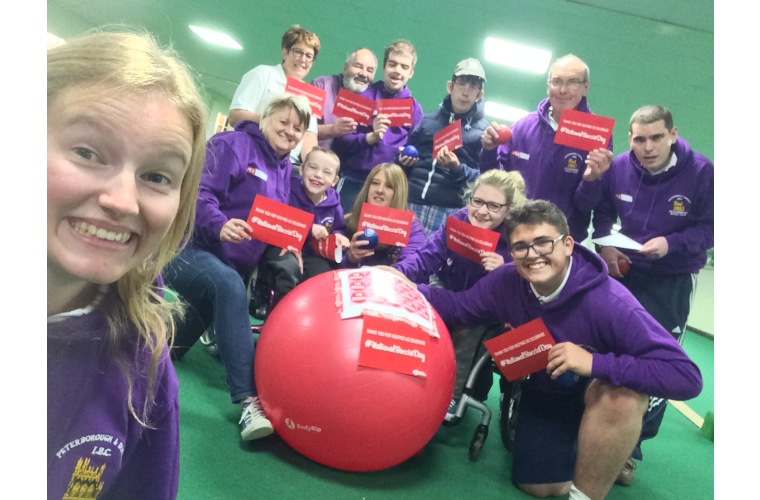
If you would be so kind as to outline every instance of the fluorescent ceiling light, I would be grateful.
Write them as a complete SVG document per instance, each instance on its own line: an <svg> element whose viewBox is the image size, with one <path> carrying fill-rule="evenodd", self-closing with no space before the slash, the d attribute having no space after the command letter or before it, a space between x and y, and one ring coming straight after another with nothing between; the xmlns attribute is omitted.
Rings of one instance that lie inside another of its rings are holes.
<svg viewBox="0 0 760 500"><path fill-rule="evenodd" d="M204 40L212 44L218 45L238 50L242 50L243 48L240 44L228 35L224 33L193 25L189 25L189 28Z"/></svg>
<svg viewBox="0 0 760 500"><path fill-rule="evenodd" d="M502 104L492 101L486 101L484 107L484 113L489 116L509 122L511 124L515 122L529 113L529 111L523 109Z"/></svg>
<svg viewBox="0 0 760 500"><path fill-rule="evenodd" d="M495 63L535 73L543 73L547 72L551 57L551 51L524 45L513 42L492 37L487 37L484 42L485 60Z"/></svg>
<svg viewBox="0 0 760 500"><path fill-rule="evenodd" d="M47 32L47 47L48 49L65 43L64 39L53 34L49 32Z"/></svg>

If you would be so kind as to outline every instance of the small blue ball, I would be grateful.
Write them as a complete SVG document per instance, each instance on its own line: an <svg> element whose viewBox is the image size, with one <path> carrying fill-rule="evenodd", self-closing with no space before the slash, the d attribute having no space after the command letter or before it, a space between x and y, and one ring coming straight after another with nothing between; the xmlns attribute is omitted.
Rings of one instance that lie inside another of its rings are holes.
<svg viewBox="0 0 760 500"><path fill-rule="evenodd" d="M412 145L408 145L403 149L402 154L409 157L417 158L419 157L419 153L416 147Z"/></svg>
<svg viewBox="0 0 760 500"><path fill-rule="evenodd" d="M563 386L568 387L572 387L576 384L579 379L579 376L571 371L567 371L555 379L555 382Z"/></svg>
<svg viewBox="0 0 760 500"><path fill-rule="evenodd" d="M364 248L369 249L373 249L377 246L378 242L378 234L373 228L367 228L362 231L362 234L358 238L358 240L365 240L369 242Z"/></svg>

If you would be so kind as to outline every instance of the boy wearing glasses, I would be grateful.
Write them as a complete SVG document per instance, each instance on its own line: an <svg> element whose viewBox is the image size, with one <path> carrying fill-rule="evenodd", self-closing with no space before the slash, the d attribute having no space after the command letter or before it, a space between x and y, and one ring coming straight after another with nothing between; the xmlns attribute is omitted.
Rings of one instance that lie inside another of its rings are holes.
<svg viewBox="0 0 760 500"><path fill-rule="evenodd" d="M533 373L521 382L521 395L515 428L511 480L523 491L535 497L567 495L572 499L605 498L638 439L649 395L684 401L696 397L702 389L701 373L679 344L640 304L626 288L609 276L604 262L592 251L574 242L565 216L557 205L545 200L532 200L511 210L505 225L513 262L494 269L466 291L454 292L425 285L417 285L447 324L509 323L517 327L540 316L557 344L549 350L547 369ZM555 380L568 370L578 377L569 385Z"/></svg>
<svg viewBox="0 0 760 500"><path fill-rule="evenodd" d="M483 98L486 79L484 69L478 59L468 58L457 63L451 79L446 84L447 94L437 110L425 114L420 124L414 131L407 142L419 151L419 158L414 158L399 153L396 162L403 166L409 180L409 208L413 210L422 223L427 235L434 233L450 214L464 206L462 193L468 183L474 181L480 173L481 135L489 123L484 117ZM445 145L433 158L433 139L435 134L457 119L461 120L463 146L452 151Z"/></svg>
<svg viewBox="0 0 760 500"><path fill-rule="evenodd" d="M279 65L258 65L244 75L233 96L230 106L228 119L230 124L234 126L242 120L250 120L258 123L271 95L285 91L288 77L302 81L307 75L320 50L320 41L316 34L297 25L290 26L281 39L282 61ZM317 143L317 118L312 114L309 126L302 139L290 153L291 161L296 167L302 163L302 159Z"/></svg>
<svg viewBox="0 0 760 500"><path fill-rule="evenodd" d="M591 113L587 100L587 94L590 86L588 65L577 56L569 54L555 60L548 71L547 88L548 97L539 102L537 109L514 123L510 142L497 146L498 134L494 123L486 128L482 136L481 169L499 168L505 170L519 170L525 178L528 198L549 200L558 205L568 219L571 234L576 241L581 242L587 237L591 216L591 208L575 203L576 191L595 188L587 185L596 182L604 171L609 168L612 157L612 139L607 147L589 151L553 143L563 109L571 109Z"/></svg>

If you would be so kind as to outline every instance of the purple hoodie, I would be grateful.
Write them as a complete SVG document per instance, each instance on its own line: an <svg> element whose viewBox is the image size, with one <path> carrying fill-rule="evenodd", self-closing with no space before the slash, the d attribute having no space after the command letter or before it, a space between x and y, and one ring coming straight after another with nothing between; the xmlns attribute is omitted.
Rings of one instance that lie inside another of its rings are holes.
<svg viewBox="0 0 760 500"><path fill-rule="evenodd" d="M149 422L153 428L143 427L129 412L127 404L127 383L107 345L108 322L102 308L118 301L113 285L101 306L84 315L55 316L47 320L47 498L82 497L105 499L176 499L179 476L179 426L178 381L166 348L162 356L155 384L155 403L149 412ZM138 357L137 376L132 397L137 413L141 416L146 387L145 374L149 353L142 348ZM133 330L122 332L124 360L135 360L135 335Z"/></svg>
<svg viewBox="0 0 760 500"><path fill-rule="evenodd" d="M568 341L583 347L593 354L591 377L603 380L614 386L625 386L647 395L683 401L696 397L702 390L702 378L699 369L673 337L647 312L624 286L609 276L606 266L599 256L580 244L575 244L569 277L558 297L553 301L542 304L534 295L528 281L519 275L513 263L506 264L490 272L466 291L456 292L424 285L417 286L447 324L475 324L508 323L519 326L540 316L557 343ZM550 392L568 390L551 380L544 369L531 375L527 382L536 390Z"/></svg>
<svg viewBox="0 0 760 500"><path fill-rule="evenodd" d="M623 250L631 259L635 267L645 273L663 275L696 273L706 265L707 250L714 246L714 165L706 156L692 150L687 141L679 137L671 148L677 159L676 164L668 170L656 175L650 174L639 162L632 149L616 157L608 171L602 176L603 198L595 212L594 221L594 237L607 236L619 216L622 228L620 232L642 244L655 237L665 236L668 243L668 254L659 259L650 259L635 251Z"/></svg>
<svg viewBox="0 0 760 500"><path fill-rule="evenodd" d="M289 201L292 165L288 154L278 158L256 123L245 120L238 123L233 131L223 131L212 136L207 143L206 158L201 178L195 226L192 240L189 246L206 250L212 253L243 276L247 276L257 264L268 244L254 238L240 243L222 242L219 237L222 226L231 218L247 220L255 197L258 193L286 205Z"/></svg>
<svg viewBox="0 0 760 500"><path fill-rule="evenodd" d="M391 266L404 274L407 278L416 283L427 283L431 275L436 274L442 281L445 289L459 291L467 289L487 273L481 264L473 261L447 248L446 230L447 224L447 218L439 229L429 237L423 248L408 258L396 263ZM508 245L502 229L499 227L500 235L495 252L503 256L505 263L512 261L508 249ZM463 207L450 215L456 219L470 223L467 215L468 207Z"/></svg>
<svg viewBox="0 0 760 500"><path fill-rule="evenodd" d="M413 103L413 123L408 126L397 126L389 127L380 141L373 145L369 145L366 140L366 136L372 132L372 126L358 125L355 132L340 136L333 139L332 148L341 160L341 170L346 177L358 182L364 182L370 170L380 163L387 162L393 163L399 148L405 146L408 138L423 116L422 108L409 89L405 86L394 94L385 90L383 80L378 80L360 95L373 100L411 98Z"/></svg>
<svg viewBox="0 0 760 500"><path fill-rule="evenodd" d="M326 198L317 205L309 198L303 186L303 178L300 176L291 176L291 182L290 205L294 207L314 214L314 219L313 223L325 226L330 234L346 234L346 226L343 211L337 191L332 186L325 192ZM302 255L317 255L312 246L312 236L310 231L302 249Z"/></svg>
<svg viewBox="0 0 760 500"><path fill-rule="evenodd" d="M551 126L548 116L550 104L548 98L541 100L536 110L517 121L512 127L512 137L509 142L491 150L483 150L481 154L481 171L496 168L509 171L518 170L524 178L526 186L526 194L529 199L546 199L557 205L566 216L572 236L576 241L581 242L586 239L591 218L591 211L578 206L574 202L575 193L582 181L588 151L554 143L555 131ZM575 110L591 113L584 96ZM612 138L607 148L612 150Z"/></svg>
<svg viewBox="0 0 760 500"><path fill-rule="evenodd" d="M333 110L340 88L342 88L342 74L336 75L326 75L317 77L312 80L311 84L321 89L325 90L325 100L323 106L323 117L318 119L318 124L333 124L336 120ZM320 146L328 149L332 149L332 145L333 139L327 139L318 141Z"/></svg>

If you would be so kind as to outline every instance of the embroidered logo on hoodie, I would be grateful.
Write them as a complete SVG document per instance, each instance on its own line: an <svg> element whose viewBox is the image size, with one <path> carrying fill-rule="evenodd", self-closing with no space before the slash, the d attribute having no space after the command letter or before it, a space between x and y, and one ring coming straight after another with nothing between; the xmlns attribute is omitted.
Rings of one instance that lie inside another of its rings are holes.
<svg viewBox="0 0 760 500"><path fill-rule="evenodd" d="M688 215L691 202L689 198L683 195L672 195L668 200L669 210L669 214L673 216L686 216Z"/></svg>
<svg viewBox="0 0 760 500"><path fill-rule="evenodd" d="M579 165L583 165L583 159L581 155L575 152L571 152L565 156L566 164L563 170L567 173L574 174L579 174Z"/></svg>

